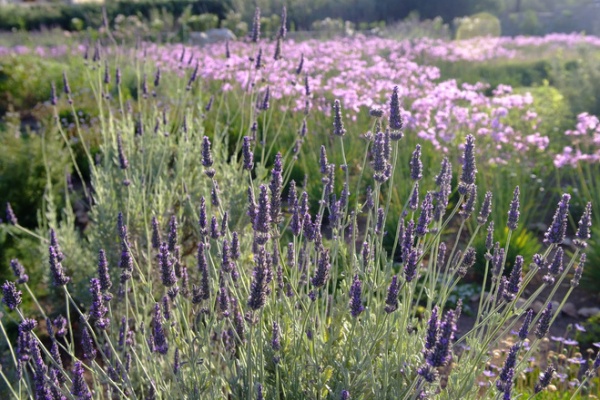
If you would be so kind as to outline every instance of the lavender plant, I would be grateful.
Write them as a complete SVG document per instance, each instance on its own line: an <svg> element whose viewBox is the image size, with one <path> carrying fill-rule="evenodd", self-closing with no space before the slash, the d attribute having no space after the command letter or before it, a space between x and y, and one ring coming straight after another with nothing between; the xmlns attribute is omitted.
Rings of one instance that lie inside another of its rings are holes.
<svg viewBox="0 0 600 400"><path fill-rule="evenodd" d="M563 251L570 195L564 194L546 237L545 250L530 260L519 257L508 279L503 276L511 233L502 248L495 239L492 209L502 208L509 233L518 228L520 215L518 186L510 203L492 205L489 193L480 206L477 200L476 139L466 135L461 159L445 159L437 176L427 174L420 143L406 160L399 157L403 126L398 88L391 88L389 122L373 111L375 132L366 141L357 165L345 150L358 134L344 117L341 101L332 102L330 143L320 151L322 182L319 199L310 198L305 184L290 179L295 163L302 162L303 126L311 123L312 111L302 117L297 141L288 147L280 146L272 115L277 100L266 95L276 88L260 87L260 79L241 89L240 114L246 127L234 136L220 124L208 133L203 127L210 108L196 101L198 67L188 76L173 80L180 96L168 110L161 96L161 83L169 78L166 73L154 81L154 96L142 96L129 108L124 102L120 80L103 79L108 61L100 56L89 65L91 88L97 102L101 132L100 158L93 163L90 187L92 225L80 236L68 207L60 224L52 201L47 208L47 225L35 233L45 251L49 282L64 301L64 308L51 315L27 284L27 267L14 262L15 281L2 286L7 315L20 325L16 342L7 336L4 318L1 326L9 351L1 374L9 394L17 398L278 398L476 398L515 395L515 381L527 366L521 361L536 352L577 281L556 308L551 303L558 288L574 269L580 277L589 233L589 217L580 224L577 250L571 255ZM476 252L472 245L477 235L486 236L486 275L492 289L482 296L474 325L467 332L458 330L462 307L448 308L448 296L475 264ZM498 378L480 387L491 351L516 327L521 327ZM46 320L53 347L45 348L39 323L20 308L23 292L37 302L39 315ZM407 182L410 189L399 217L392 220L390 209L398 194L394 186ZM552 292L536 316L529 309L547 288ZM256 11L252 40L260 43L260 12ZM147 66L141 61L135 66L142 89ZM462 165L457 185L453 186L451 162ZM75 100L65 74L65 101L72 106ZM543 271L550 277L534 289L529 283ZM547 370L535 390L547 388L553 373ZM328 159L328 149L343 156L341 166ZM476 224L465 243L462 232L471 219ZM256 75L260 60L248 63L248 76ZM362 171L358 181L350 179L354 170ZM365 180L373 185L362 195ZM454 239L445 234L457 227ZM383 244L392 237L392 250ZM522 298L527 287L534 294Z"/></svg>

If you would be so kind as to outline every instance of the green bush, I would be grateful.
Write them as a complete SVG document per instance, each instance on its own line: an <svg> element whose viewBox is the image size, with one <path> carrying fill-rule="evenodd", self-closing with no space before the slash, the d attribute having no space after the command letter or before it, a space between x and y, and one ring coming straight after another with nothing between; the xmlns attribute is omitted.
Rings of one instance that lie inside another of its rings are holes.
<svg viewBox="0 0 600 400"><path fill-rule="evenodd" d="M189 18L187 22L188 27L193 31L197 31L204 32L210 29L216 29L219 25L219 17L214 14L206 13L199 15L194 15Z"/></svg>
<svg viewBox="0 0 600 400"><path fill-rule="evenodd" d="M501 27L500 20L490 13L482 12L468 17L460 18L458 21L458 25L456 33L456 39L459 40L470 39L478 37L498 37L501 33Z"/></svg>
<svg viewBox="0 0 600 400"><path fill-rule="evenodd" d="M593 343L600 342L600 314L598 314L588 318L583 325L585 329L585 332L577 331L576 339L579 343L580 348L583 350L593 348Z"/></svg>

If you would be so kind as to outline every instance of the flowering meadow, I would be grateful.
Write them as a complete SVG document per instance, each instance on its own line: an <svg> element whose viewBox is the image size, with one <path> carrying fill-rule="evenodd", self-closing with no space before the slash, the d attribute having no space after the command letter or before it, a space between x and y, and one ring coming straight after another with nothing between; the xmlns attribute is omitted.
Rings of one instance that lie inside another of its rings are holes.
<svg viewBox="0 0 600 400"><path fill-rule="evenodd" d="M118 46L108 31L91 42L49 47L14 46L0 49L0 58L32 67L15 72L13 86L45 96L30 111L34 125L15 115L14 100L0 129L6 148L27 150L20 168L40 164L41 184L24 178L13 187L41 185L38 208L25 210L18 201L7 202L0 230L4 243L11 243L9 269L2 287L0 392L3 398L67 399L160 398L329 399L588 398L599 393L599 351L578 352L574 338L561 338L561 348L549 350L550 329L573 292L594 267L585 261L596 253L591 229L600 195L594 181L600 149L600 121L590 113L580 115L565 133L549 129L545 119L556 115L537 94L543 90L442 78L444 63L472 63L521 58L566 49L599 47L600 39L575 35L448 42L427 39L406 41L364 36L295 42L286 37L285 17L275 40L263 40L256 22L249 39L200 47L146 43ZM456 297L460 286L478 276L477 300ZM459 324L474 301L477 310L468 329ZM47 67L44 74L34 74L39 62ZM18 163L16 150L6 161ZM35 214L35 224L21 222Z"/></svg>

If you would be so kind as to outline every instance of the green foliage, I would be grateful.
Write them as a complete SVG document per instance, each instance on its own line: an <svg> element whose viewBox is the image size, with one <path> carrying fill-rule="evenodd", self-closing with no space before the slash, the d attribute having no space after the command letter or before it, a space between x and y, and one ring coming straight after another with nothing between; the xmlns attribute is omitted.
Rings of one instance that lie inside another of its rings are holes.
<svg viewBox="0 0 600 400"><path fill-rule="evenodd" d="M583 350L593 348L593 344L600 342L600 314L597 314L588 318L583 324L586 331L585 332L577 331L576 339L579 343L580 348Z"/></svg>
<svg viewBox="0 0 600 400"><path fill-rule="evenodd" d="M247 35L248 31L248 23L242 20L242 14L233 12L228 12L225 17L225 19L221 20L221 27L226 28L230 30L238 37L243 37Z"/></svg>
<svg viewBox="0 0 600 400"><path fill-rule="evenodd" d="M482 12L466 17L461 18L457 20L456 39L459 40L470 39L478 37L499 37L501 34L501 27L500 20L490 13Z"/></svg>
<svg viewBox="0 0 600 400"><path fill-rule="evenodd" d="M187 26L193 31L197 31L204 32L210 29L218 28L219 24L219 18L216 14L205 13L204 14L196 15L191 16L187 21Z"/></svg>

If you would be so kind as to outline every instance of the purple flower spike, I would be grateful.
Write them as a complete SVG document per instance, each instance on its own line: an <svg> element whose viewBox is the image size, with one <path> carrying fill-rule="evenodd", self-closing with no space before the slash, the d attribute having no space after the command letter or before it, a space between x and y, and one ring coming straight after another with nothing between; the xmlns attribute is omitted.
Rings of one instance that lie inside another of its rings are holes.
<svg viewBox="0 0 600 400"><path fill-rule="evenodd" d="M483 225L486 223L489 216L491 212L492 202L492 194L489 190L485 195L483 203L479 214L477 218L478 223L479 225Z"/></svg>
<svg viewBox="0 0 600 400"><path fill-rule="evenodd" d="M386 304L385 311L386 313L390 313L398 309L398 301L399 291L400 287L398 283L398 279L396 275L394 275L388 289L386 300Z"/></svg>
<svg viewBox="0 0 600 400"><path fill-rule="evenodd" d="M556 370L551 364L542 374L541 373L539 379L535 386L534 391L536 394L542 391L549 386L550 383L553 377L553 375Z"/></svg>
<svg viewBox="0 0 600 400"><path fill-rule="evenodd" d="M18 307L22 300L21 295L22 297L22 292L16 289L15 283L8 281L6 281L2 286L3 297L2 301L11 311Z"/></svg>
<svg viewBox="0 0 600 400"><path fill-rule="evenodd" d="M160 247L158 256L159 264L161 271L161 276L162 282L166 287L170 287L174 285L177 281L173 268L173 264L171 259L171 255L169 252L167 244L163 243Z"/></svg>
<svg viewBox="0 0 600 400"><path fill-rule="evenodd" d="M81 342L83 353L83 358L90 361L95 359L97 352L94 346L94 343L87 326L84 326L82 332L81 338Z"/></svg>
<svg viewBox="0 0 600 400"><path fill-rule="evenodd" d="M405 264L404 270L405 278L407 282L412 282L417 275L418 264L419 252L415 249L411 249Z"/></svg>
<svg viewBox="0 0 600 400"><path fill-rule="evenodd" d="M435 347L438 335L439 325L438 317L439 309L436 305L432 310L431 315L428 321L426 338L424 347L426 352L431 350Z"/></svg>
<svg viewBox="0 0 600 400"><path fill-rule="evenodd" d="M365 309L362 303L361 297L362 291L362 284L358 277L358 273L354 276L354 280L349 292L350 297L350 301L349 305L351 314L354 318L358 317Z"/></svg>
<svg viewBox="0 0 600 400"><path fill-rule="evenodd" d="M124 170L128 168L129 164L129 163L125 155L125 153L123 147L121 133L117 134L117 149L118 153L119 165L120 169Z"/></svg>
<svg viewBox="0 0 600 400"><path fill-rule="evenodd" d="M518 226L518 222L520 214L519 209L520 205L519 200L520 191L519 186L516 186L514 190L513 197L508 214L508 218L507 225L510 230L516 230Z"/></svg>
<svg viewBox="0 0 600 400"><path fill-rule="evenodd" d="M10 203L8 201L6 204L6 217L7 223L12 225L16 225L19 223L18 222Z"/></svg>
<svg viewBox="0 0 600 400"><path fill-rule="evenodd" d="M19 284L27 283L29 279L28 275L26 274L25 273L25 269L21 263L16 259L12 259L10 262L11 269L12 269L15 276L17 278L16 283Z"/></svg>
<svg viewBox="0 0 600 400"><path fill-rule="evenodd" d="M396 131L401 130L403 126L403 122L400 111L400 105L398 91L398 86L394 86L390 101L390 110L389 125L390 129ZM396 136L391 140L399 140L401 137Z"/></svg>
<svg viewBox="0 0 600 400"><path fill-rule="evenodd" d="M579 262L576 268L575 267L574 275L570 283L571 287L577 287L582 276L584 265L586 261L587 257L585 253L583 253L580 258Z"/></svg>
<svg viewBox="0 0 600 400"><path fill-rule="evenodd" d="M154 307L154 311L153 316L151 323L152 327L152 334L154 351L164 355L167 354L169 346L167 340L163 326L163 319L160 304L156 303Z"/></svg>
<svg viewBox="0 0 600 400"><path fill-rule="evenodd" d="M547 333L550 327L550 322L552 318L553 314L552 307L552 303L548 303L547 307L543 310L540 318L537 325L536 329L535 334L538 339L542 339Z"/></svg>
<svg viewBox="0 0 600 400"><path fill-rule="evenodd" d="M278 351L281 349L280 336L280 330L279 326L277 322L273 322L272 328L273 326L272 335L271 346L274 351Z"/></svg>
<svg viewBox="0 0 600 400"><path fill-rule="evenodd" d="M418 237L422 237L429 231L428 226L432 222L433 216L433 211L432 196L431 192L428 192L422 204L421 209L422 210L418 220L416 228L415 233Z"/></svg>
<svg viewBox="0 0 600 400"><path fill-rule="evenodd" d="M552 223L549 228L545 235L544 243L549 244L561 244L563 241L566 233L567 225L567 219L568 215L569 203L571 196L568 194L563 194L559 203L558 202L558 207L554 215Z"/></svg>
<svg viewBox="0 0 600 400"><path fill-rule="evenodd" d="M575 237L574 244L581 249L585 249L587 246L587 240L589 240L591 236L591 232L590 231L592 223L591 221L592 205L590 201L586 205L585 210L578 224L578 228Z"/></svg>
<svg viewBox="0 0 600 400"><path fill-rule="evenodd" d="M203 140L202 149L202 165L206 168L211 168L214 162L211 153L211 143L208 137L204 136Z"/></svg>
<svg viewBox="0 0 600 400"><path fill-rule="evenodd" d="M253 152L251 148L251 138L247 136L244 136L243 141L242 154L243 152L243 169L249 171L253 170L254 164L254 159Z"/></svg>
<svg viewBox="0 0 600 400"><path fill-rule="evenodd" d="M427 350L425 357L428 365L435 368L445 366L448 362L451 356L451 342L454 338L454 334L456 330L455 311L450 310L446 312L444 319L438 328L438 333L435 345L432 350Z"/></svg>
<svg viewBox="0 0 600 400"><path fill-rule="evenodd" d="M198 248L197 259L197 263L199 271L201 275L200 298L201 300L205 300L209 299L210 295L210 288L208 271L208 267L205 253L206 251L206 245L203 243L199 243Z"/></svg>
<svg viewBox="0 0 600 400"><path fill-rule="evenodd" d="M174 215L170 217L169 225L168 246L169 253L170 252L174 252L177 244L177 230L178 226L176 217Z"/></svg>
<svg viewBox="0 0 600 400"><path fill-rule="evenodd" d="M261 20L260 8L256 6L253 20L253 24L251 34L251 38L254 43L258 42L260 38L260 29L261 25L260 18Z"/></svg>
<svg viewBox="0 0 600 400"><path fill-rule="evenodd" d="M312 285L317 288L324 286L329 277L330 267L331 269L329 250L325 249L322 249L319 254L319 257L317 262L317 266L314 277L311 280Z"/></svg>
<svg viewBox="0 0 600 400"><path fill-rule="evenodd" d="M533 310L530 309L527 313L526 315L522 326L518 333L518 336L521 341L524 341L527 337L529 333L529 329L532 321L533 319Z"/></svg>
<svg viewBox="0 0 600 400"><path fill-rule="evenodd" d="M269 185L271 203L270 204L270 216L271 222L276 224L279 222L281 214L281 195L283 184L283 171L282 158L281 153L278 152L276 155L273 168L271 172L271 179Z"/></svg>
<svg viewBox="0 0 600 400"><path fill-rule="evenodd" d="M337 136L344 136L346 132L343 125L341 113L341 108L340 101L336 99L334 102L333 106L334 112L334 121L333 125L334 127L333 134Z"/></svg>
<svg viewBox="0 0 600 400"><path fill-rule="evenodd" d="M507 291L505 297L508 301L512 301L517 293L519 292L522 279L523 256L518 255L515 260L508 282Z"/></svg>
<svg viewBox="0 0 600 400"><path fill-rule="evenodd" d="M112 283L109 272L108 267L108 263L106 257L105 251L100 248L98 256L98 272L99 280L101 291L106 292L112 287Z"/></svg>
<svg viewBox="0 0 600 400"><path fill-rule="evenodd" d="M412 157L409 164L410 168L410 173L412 181L417 181L422 179L423 165L421 159L421 145L417 144L415 149L412 154Z"/></svg>
<svg viewBox="0 0 600 400"><path fill-rule="evenodd" d="M83 364L79 361L75 361L73 369L73 384L72 388L71 393L76 399L81 400L92 400L92 395L89 388L86 383L83 375L84 371Z"/></svg>
<svg viewBox="0 0 600 400"><path fill-rule="evenodd" d="M96 325L101 329L107 328L109 324L109 320L104 318L105 315L108 311L107 307L104 304L104 300L101 289L101 284L99 278L92 278L90 281L90 292L92 296L92 304L90 308L90 314L96 321Z"/></svg>
<svg viewBox="0 0 600 400"><path fill-rule="evenodd" d="M49 246L49 258L50 268L53 278L53 282L55 286L61 286L65 285L70 282L70 277L66 276L64 272L63 268L58 258L57 252L53 246Z"/></svg>
<svg viewBox="0 0 600 400"><path fill-rule="evenodd" d="M350 394L348 390L343 390L341 391L340 400L349 400L350 398Z"/></svg>
<svg viewBox="0 0 600 400"><path fill-rule="evenodd" d="M257 310L263 307L266 303L268 279L268 275L270 272L266 263L267 256L264 247L261 246L255 256L255 266L253 274L253 278L250 289L250 295L248 301L248 306L253 310Z"/></svg>
<svg viewBox="0 0 600 400"><path fill-rule="evenodd" d="M462 169L462 173L460 179L459 188L458 190L461 195L465 195L467 192L469 187L475 183L475 179L477 171L475 161L474 144L475 138L471 135L467 135L464 149Z"/></svg>

